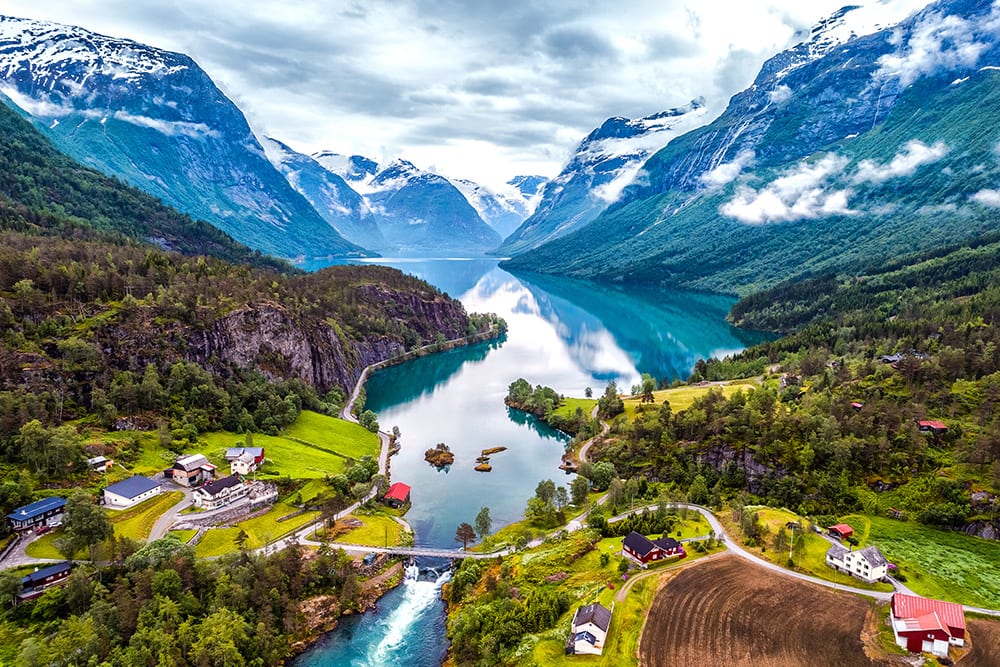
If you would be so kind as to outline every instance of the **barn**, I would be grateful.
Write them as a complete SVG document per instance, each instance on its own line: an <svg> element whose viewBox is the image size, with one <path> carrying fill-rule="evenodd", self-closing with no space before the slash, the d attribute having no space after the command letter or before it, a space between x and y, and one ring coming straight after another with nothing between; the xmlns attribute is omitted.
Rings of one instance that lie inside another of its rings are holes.
<svg viewBox="0 0 1000 667"><path fill-rule="evenodd" d="M398 508L410 502L410 497L411 487L401 482L398 482L391 485L383 498L384 503L394 508Z"/></svg>
<svg viewBox="0 0 1000 667"><path fill-rule="evenodd" d="M898 593L894 593L891 601L890 620L897 644L911 652L929 652L939 657L947 657L949 645L964 646L966 628L963 608L959 604Z"/></svg>
<svg viewBox="0 0 1000 667"><path fill-rule="evenodd" d="M828 531L831 536L841 540L845 540L853 535L853 528L847 524L836 524L828 528Z"/></svg>

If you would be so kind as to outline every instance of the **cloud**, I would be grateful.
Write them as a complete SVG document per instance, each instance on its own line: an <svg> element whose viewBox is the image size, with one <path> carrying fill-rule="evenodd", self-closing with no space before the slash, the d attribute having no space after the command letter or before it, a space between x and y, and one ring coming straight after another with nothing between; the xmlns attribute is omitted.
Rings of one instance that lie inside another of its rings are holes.
<svg viewBox="0 0 1000 667"><path fill-rule="evenodd" d="M1000 17L1000 9L994 4L988 17L982 23L966 20L960 17L932 12L924 16L913 28L907 39L901 28L895 31L892 43L898 47L894 53L884 55L878 59L879 68L873 76L881 79L898 77L902 86L906 87L921 77L938 72L973 67L989 45L985 42L977 41L984 29L986 33L994 32L996 23ZM996 41L996 34L988 36L990 41Z"/></svg>
<svg viewBox="0 0 1000 667"><path fill-rule="evenodd" d="M919 167L939 160L948 153L949 147L943 142L939 141L930 146L918 140L912 140L904 146L903 150L896 154L888 164L880 164L872 160L863 160L857 164L857 172L854 177L855 183L869 182L877 184L893 178L913 175Z"/></svg>
<svg viewBox="0 0 1000 667"><path fill-rule="evenodd" d="M989 207L996 208L1000 208L1000 190L992 189L982 189L971 196L969 200Z"/></svg>
<svg viewBox="0 0 1000 667"><path fill-rule="evenodd" d="M781 104L792 97L792 92L789 86L783 84L768 93L770 103L775 104Z"/></svg>
<svg viewBox="0 0 1000 667"><path fill-rule="evenodd" d="M186 136L194 138L218 137L219 133L203 123L197 123L178 121L166 121L145 116L136 115L120 110L113 113L113 118L138 126L153 129L169 136Z"/></svg>
<svg viewBox="0 0 1000 667"><path fill-rule="evenodd" d="M848 162L847 158L833 154L829 154L813 162L803 162L788 170L760 191L746 185L738 187L733 199L720 207L721 214L748 224L761 224L815 218L820 216L852 213L847 204L852 191L848 189L828 189L829 181L841 174Z"/></svg>
<svg viewBox="0 0 1000 667"><path fill-rule="evenodd" d="M744 151L740 152L732 161L720 164L714 168L707 172L703 173L700 177L701 182L710 187L720 187L733 181L742 171L746 167L752 165L755 158L754 151Z"/></svg>

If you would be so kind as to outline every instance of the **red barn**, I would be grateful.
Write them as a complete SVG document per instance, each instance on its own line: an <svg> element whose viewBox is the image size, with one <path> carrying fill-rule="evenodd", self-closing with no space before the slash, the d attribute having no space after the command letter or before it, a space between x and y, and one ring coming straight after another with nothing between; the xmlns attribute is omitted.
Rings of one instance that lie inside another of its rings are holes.
<svg viewBox="0 0 1000 667"><path fill-rule="evenodd" d="M383 498L383 502L391 507L398 508L410 502L410 497L411 487L403 483L398 482L391 485Z"/></svg>
<svg viewBox="0 0 1000 667"><path fill-rule="evenodd" d="M642 564L646 564L650 562L672 557L686 557L686 552L681 544L673 538L666 537L656 540L651 540L637 532L633 531L623 539L623 553Z"/></svg>
<svg viewBox="0 0 1000 667"><path fill-rule="evenodd" d="M964 609L958 604L898 593L893 593L890 618L897 644L911 652L929 652L940 657L947 657L949 645L964 646L965 628Z"/></svg>
<svg viewBox="0 0 1000 667"><path fill-rule="evenodd" d="M854 531L852 527L846 524L837 524L833 526L830 526L828 530L830 535L838 539L843 540L852 536Z"/></svg>

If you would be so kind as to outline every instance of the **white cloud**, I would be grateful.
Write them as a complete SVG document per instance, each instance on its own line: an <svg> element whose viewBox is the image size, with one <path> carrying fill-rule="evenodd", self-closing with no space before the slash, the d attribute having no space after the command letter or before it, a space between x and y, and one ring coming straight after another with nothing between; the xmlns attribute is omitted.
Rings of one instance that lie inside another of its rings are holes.
<svg viewBox="0 0 1000 667"><path fill-rule="evenodd" d="M203 123L197 123L178 121L167 121L129 113L119 109L112 116L118 120L142 127L151 128L169 136L186 136L194 138L217 137L219 132L213 130Z"/></svg>
<svg viewBox="0 0 1000 667"><path fill-rule="evenodd" d="M780 104L788 100L792 97L792 91L789 86L782 84L777 87L768 93L770 103L775 104Z"/></svg>
<svg viewBox="0 0 1000 667"><path fill-rule="evenodd" d="M818 160L798 164L760 190L747 186L738 187L733 199L720 207L720 213L748 224L760 224L814 218L824 215L849 214L849 198L852 193L850 189L831 189L829 182L841 174L848 162L847 158L833 154L829 154Z"/></svg>
<svg viewBox="0 0 1000 667"><path fill-rule="evenodd" d="M970 198L971 201L990 207L996 208L1000 208L1000 190L992 189L983 189L974 194Z"/></svg>
<svg viewBox="0 0 1000 667"><path fill-rule="evenodd" d="M903 150L896 154L888 164L880 164L872 160L862 160L858 165L854 180L857 183L865 182L880 183L893 178L913 175L919 167L939 160L948 153L949 147L943 142L939 141L930 146L918 140L912 140L904 146Z"/></svg>
<svg viewBox="0 0 1000 667"><path fill-rule="evenodd" d="M940 71L948 71L956 68L974 66L983 52L988 48L988 44L978 40L984 30L988 33L994 30L1000 14L1000 9L994 4L989 18L980 25L957 16L929 13L915 27L907 40L900 29L894 33L896 52L884 55L877 60L880 66L874 76L879 79L898 77L902 86L907 86L923 76ZM991 35L991 41L995 41L995 35Z"/></svg>
<svg viewBox="0 0 1000 667"><path fill-rule="evenodd" d="M710 187L720 187L733 181L742 171L746 167L752 165L755 158L754 152L745 150L740 152L732 161L720 164L700 176L701 182Z"/></svg>

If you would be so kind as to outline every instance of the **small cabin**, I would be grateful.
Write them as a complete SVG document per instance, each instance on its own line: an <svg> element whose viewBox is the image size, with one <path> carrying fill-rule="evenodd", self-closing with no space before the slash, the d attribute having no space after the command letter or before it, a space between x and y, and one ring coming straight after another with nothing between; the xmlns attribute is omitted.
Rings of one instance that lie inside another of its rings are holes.
<svg viewBox="0 0 1000 667"><path fill-rule="evenodd" d="M837 524L828 528L828 531L831 536L841 540L845 540L853 536L853 528L846 524Z"/></svg>
<svg viewBox="0 0 1000 667"><path fill-rule="evenodd" d="M916 424L920 432L925 433L931 433L936 437L942 435L948 431L948 427L944 422L937 420L916 420Z"/></svg>
<svg viewBox="0 0 1000 667"><path fill-rule="evenodd" d="M398 482L391 485L386 493L383 497L383 502L387 505L394 508L399 508L411 502L410 501L411 486Z"/></svg>
<svg viewBox="0 0 1000 667"><path fill-rule="evenodd" d="M43 569L38 569L22 578L21 591L17 593L18 602L34 599L41 596L48 587L61 583L70 576L73 566L72 562L67 561L48 566Z"/></svg>

